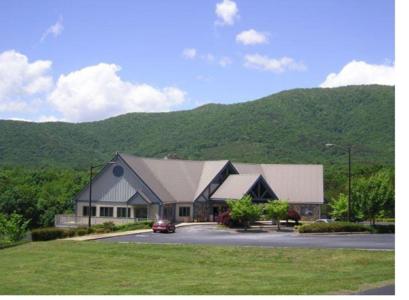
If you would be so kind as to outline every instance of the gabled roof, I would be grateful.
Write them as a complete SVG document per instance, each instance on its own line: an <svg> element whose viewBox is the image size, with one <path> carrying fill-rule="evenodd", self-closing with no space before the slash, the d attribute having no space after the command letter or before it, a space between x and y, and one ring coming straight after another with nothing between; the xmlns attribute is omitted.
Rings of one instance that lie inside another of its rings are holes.
<svg viewBox="0 0 409 300"><path fill-rule="evenodd" d="M227 178L211 197L211 199L238 199L242 198L245 194L249 193L250 190L256 183L260 178L261 174L235 174L227 176Z"/></svg>
<svg viewBox="0 0 409 300"><path fill-rule="evenodd" d="M199 196L210 182L224 167L229 162L225 160L219 161L199 161L171 159L162 159L144 158L120 153L120 157L132 168L163 202L192 202Z"/></svg>
<svg viewBox="0 0 409 300"><path fill-rule="evenodd" d="M120 158L129 166L164 203L187 202L193 202L204 190L210 183L227 165L231 164L228 160L210 161L196 161L190 160L145 158L124 154L119 154ZM249 185L252 180L261 175L271 189L279 199L286 199L291 203L323 203L323 165L266 164L255 164L233 163L233 167L241 174L246 176L229 175L225 181L212 196L213 199L222 194L226 197L228 193L230 198L242 193Z"/></svg>
<svg viewBox="0 0 409 300"><path fill-rule="evenodd" d="M261 174L271 188L279 199L285 199L292 203L323 203L324 198L323 193L323 165L306 165L284 164L255 164L233 163L233 164L240 174Z"/></svg>

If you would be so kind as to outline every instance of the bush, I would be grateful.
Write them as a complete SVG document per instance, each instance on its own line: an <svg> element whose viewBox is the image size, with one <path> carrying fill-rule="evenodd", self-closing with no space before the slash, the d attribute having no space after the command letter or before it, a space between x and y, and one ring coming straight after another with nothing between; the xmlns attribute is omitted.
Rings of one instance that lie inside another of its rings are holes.
<svg viewBox="0 0 409 300"><path fill-rule="evenodd" d="M253 204L251 197L245 194L241 199L237 200L232 200L234 199L227 200L227 204L229 208L232 221L245 227L245 231L253 223L260 218L262 210L261 205Z"/></svg>
<svg viewBox="0 0 409 300"><path fill-rule="evenodd" d="M372 228L368 226L360 224L343 222L335 222L331 223L315 223L302 225L297 228L300 233L314 233L335 232L373 232Z"/></svg>
<svg viewBox="0 0 409 300"><path fill-rule="evenodd" d="M76 234L79 236L83 236L90 233L95 232L95 228L94 231L89 231L88 228L79 228L76 230Z"/></svg>
<svg viewBox="0 0 409 300"><path fill-rule="evenodd" d="M51 228L46 228L36 229L32 230L31 235L32 233L32 240L35 241L45 241L59 239L67 237L67 232L70 230L59 228L49 227Z"/></svg>
<svg viewBox="0 0 409 300"><path fill-rule="evenodd" d="M288 220L293 220L298 226L298 222L299 222L301 218L299 214L296 210L293 209L289 209L287 213L287 215L286 219L288 223Z"/></svg>
<svg viewBox="0 0 409 300"><path fill-rule="evenodd" d="M222 213L218 216L218 224L231 227L232 226L232 222L230 213L231 212L227 211Z"/></svg>
<svg viewBox="0 0 409 300"><path fill-rule="evenodd" d="M26 235L28 225L29 221L24 221L22 216L18 214L14 213L9 216L6 216L0 213L0 243L12 243L17 242L23 239Z"/></svg>
<svg viewBox="0 0 409 300"><path fill-rule="evenodd" d="M148 229L152 228L154 222L152 221L141 221L143 222L130 223L128 224L118 225L114 227L114 231L126 231L142 229Z"/></svg>
<svg viewBox="0 0 409 300"><path fill-rule="evenodd" d="M391 225L373 225L372 227L376 233L395 233L395 225L393 224L389 224Z"/></svg>

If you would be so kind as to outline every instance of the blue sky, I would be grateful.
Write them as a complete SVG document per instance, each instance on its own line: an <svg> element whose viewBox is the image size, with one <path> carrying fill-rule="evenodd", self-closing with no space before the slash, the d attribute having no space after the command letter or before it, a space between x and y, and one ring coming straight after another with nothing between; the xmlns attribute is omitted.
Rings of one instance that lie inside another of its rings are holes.
<svg viewBox="0 0 409 300"><path fill-rule="evenodd" d="M238 0L191 1L142 1L0 1L0 118L38 121L61 120L76 122L96 120L127 112L138 111L162 111L188 109L210 102L231 103L256 99L282 90L304 87L332 87L353 84L394 84L394 2L389 0L297 0L242 1Z"/></svg>

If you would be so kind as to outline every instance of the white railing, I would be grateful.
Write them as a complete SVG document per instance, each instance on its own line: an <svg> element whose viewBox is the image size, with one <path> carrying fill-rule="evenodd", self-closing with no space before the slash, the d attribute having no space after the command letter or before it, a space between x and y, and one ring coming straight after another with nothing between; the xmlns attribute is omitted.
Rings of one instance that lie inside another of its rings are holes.
<svg viewBox="0 0 409 300"><path fill-rule="evenodd" d="M86 225L88 225L89 220L88 216L64 215L55 215L55 227L76 227ZM91 225L102 224L106 222L112 222L115 224L119 225L133 223L141 221L148 221L151 219L145 218L126 218L104 217L91 217Z"/></svg>

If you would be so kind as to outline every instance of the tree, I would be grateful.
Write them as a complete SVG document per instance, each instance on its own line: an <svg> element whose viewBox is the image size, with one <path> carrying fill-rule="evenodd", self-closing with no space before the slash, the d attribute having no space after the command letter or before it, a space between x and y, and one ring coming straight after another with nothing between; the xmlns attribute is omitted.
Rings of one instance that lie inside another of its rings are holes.
<svg viewBox="0 0 409 300"><path fill-rule="evenodd" d="M278 228L279 231L280 229L280 220L284 219L287 217L289 206L288 201L284 200L270 200L265 205L265 210L267 214L272 220L276 220Z"/></svg>
<svg viewBox="0 0 409 300"><path fill-rule="evenodd" d="M244 226L246 231L250 224L259 219L261 214L261 210L262 210L260 206L252 203L252 198L247 195L238 200L226 200L230 210L231 218L234 222L238 223Z"/></svg>
<svg viewBox="0 0 409 300"><path fill-rule="evenodd" d="M333 198L329 205L330 205L332 212L331 211L331 216L336 220L340 220L345 221L347 220L348 210L348 196L342 193L340 193L337 198Z"/></svg>
<svg viewBox="0 0 409 300"><path fill-rule="evenodd" d="M13 213L8 217L0 213L0 243L7 243L16 242L24 238L27 231L29 221L25 221L21 215Z"/></svg>
<svg viewBox="0 0 409 300"><path fill-rule="evenodd" d="M333 198L329 204L331 209L331 215L335 220L348 221L348 196L342 193L340 193L337 198ZM351 219L357 221L361 221L364 217L362 212L355 202L351 203Z"/></svg>
<svg viewBox="0 0 409 300"><path fill-rule="evenodd" d="M354 207L356 206L362 213L364 218L371 221L374 226L376 217L393 212L394 202L394 181L392 172L386 170L382 170L368 178L361 178L355 181L353 192L353 197Z"/></svg>

